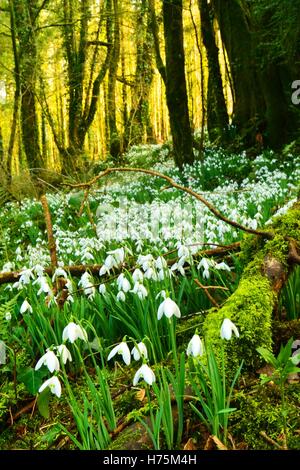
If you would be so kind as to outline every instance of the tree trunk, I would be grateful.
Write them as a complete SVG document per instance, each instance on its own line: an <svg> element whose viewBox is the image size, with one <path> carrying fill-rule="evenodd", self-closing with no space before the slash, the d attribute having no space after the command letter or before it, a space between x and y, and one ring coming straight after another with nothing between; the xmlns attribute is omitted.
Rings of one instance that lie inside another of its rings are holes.
<svg viewBox="0 0 300 470"><path fill-rule="evenodd" d="M36 91L36 72L38 65L37 48L36 44L35 29L37 19L36 12L38 6L35 0L31 2L24 0L13 0L13 18L15 22L19 44L18 57L18 64L20 85L21 105L21 119L22 141L23 146L27 160L28 167L34 169L41 169L43 165L39 141L39 131L35 97ZM16 96L15 103L16 107L18 100Z"/></svg>
<svg viewBox="0 0 300 470"><path fill-rule="evenodd" d="M192 144L193 142L189 116L187 92L185 73L185 62L184 57L183 34L182 0L163 0L163 7L164 33L165 41L166 63L166 94L170 120L170 124L173 141L173 150L175 163L180 169L185 164L193 164L194 158Z"/></svg>
<svg viewBox="0 0 300 470"><path fill-rule="evenodd" d="M219 51L216 44L214 30L210 11L210 7L206 0L199 0L198 3L201 21L201 30L203 42L207 53L209 78L208 79L207 118L207 124L209 136L212 142L221 137L221 143L226 143L228 133L227 133L229 122L227 107L223 91L223 86L219 60Z"/></svg>
<svg viewBox="0 0 300 470"><path fill-rule="evenodd" d="M107 13L114 17L113 23L114 35L112 51L108 74L108 116L110 151L110 155L115 159L119 158L121 151L121 142L119 133L117 128L116 117L116 89L117 73L120 56L120 34L119 13L118 0L113 0L113 11Z"/></svg>
<svg viewBox="0 0 300 470"><path fill-rule="evenodd" d="M136 59L135 80L133 88L133 95L131 112L124 133L125 146L134 145L140 143L144 143L152 140L153 132L150 121L149 112L149 97L153 75L152 63L153 43L150 24L151 24L151 16L147 8L146 3L142 3L137 7L136 20Z"/></svg>
<svg viewBox="0 0 300 470"><path fill-rule="evenodd" d="M251 146L255 144L256 129L260 122L264 120L265 104L260 89L258 85L259 79L256 68L255 55L255 48L253 42L253 35L250 28L251 19L247 16L242 3L235 0L213 0L212 3L213 10L217 18L221 34L222 40L225 46L231 71L234 91L234 96L233 123L236 126L238 134L242 142L246 146Z"/></svg>

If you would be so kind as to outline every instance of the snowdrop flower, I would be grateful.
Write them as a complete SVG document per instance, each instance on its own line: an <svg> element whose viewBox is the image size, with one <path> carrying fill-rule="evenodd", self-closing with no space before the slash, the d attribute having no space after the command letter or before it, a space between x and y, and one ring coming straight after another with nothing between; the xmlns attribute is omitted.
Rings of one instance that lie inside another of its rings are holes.
<svg viewBox="0 0 300 470"><path fill-rule="evenodd" d="M225 270L230 272L231 270L231 268L224 262L222 262L217 264L216 263L215 268L218 270Z"/></svg>
<svg viewBox="0 0 300 470"><path fill-rule="evenodd" d="M137 282L141 282L143 281L143 277L144 277L142 272L139 268L135 269L132 275L132 278L135 284Z"/></svg>
<svg viewBox="0 0 300 470"><path fill-rule="evenodd" d="M114 347L111 352L110 352L107 360L109 361L111 359L117 354L122 355L123 360L127 366L128 365L129 365L131 361L130 351L126 343L127 342L121 342L121 343Z"/></svg>
<svg viewBox="0 0 300 470"><path fill-rule="evenodd" d="M156 259L155 263L155 267L159 270L161 270L167 267L167 263L165 259L166 258L164 258L160 256Z"/></svg>
<svg viewBox="0 0 300 470"><path fill-rule="evenodd" d="M58 398L61 396L61 385L59 379L55 376L54 376L49 379L45 381L39 389L39 393L41 393L45 388L49 387L51 392L51 393L55 394Z"/></svg>
<svg viewBox="0 0 300 470"><path fill-rule="evenodd" d="M29 284L34 277L33 272L32 274L32 269L25 269L23 270L22 270L18 283L26 285Z"/></svg>
<svg viewBox="0 0 300 470"><path fill-rule="evenodd" d="M143 300L146 296L147 298L148 294L147 290L144 285L139 283L140 282L136 282L134 286L133 290L129 291L136 294L137 294L140 299Z"/></svg>
<svg viewBox="0 0 300 470"><path fill-rule="evenodd" d="M26 311L30 311L32 314L33 310L31 306L27 300L25 299L22 304L20 309L20 313L22 314L26 312Z"/></svg>
<svg viewBox="0 0 300 470"><path fill-rule="evenodd" d="M221 328L220 335L222 339L230 340L232 336L232 331L237 336L235 337L239 337L239 333L237 328L236 326L230 319L226 318L225 318L222 324Z"/></svg>
<svg viewBox="0 0 300 470"><path fill-rule="evenodd" d="M125 302L126 298L125 293L123 291L119 291L116 298L118 300L116 301L121 301Z"/></svg>
<svg viewBox="0 0 300 470"><path fill-rule="evenodd" d="M66 363L68 359L71 363L72 361L72 357L70 352L67 347L63 344L62 344L55 348L57 351L60 358L62 359L64 365Z"/></svg>
<svg viewBox="0 0 300 470"><path fill-rule="evenodd" d="M16 256L17 254L16 259L16 261L21 261L23 258L21 254L21 249L20 247L16 247L18 248L15 250Z"/></svg>
<svg viewBox="0 0 300 470"><path fill-rule="evenodd" d="M157 273L155 272L153 268L149 267L145 273L145 278L155 280L153 281L157 281L158 279Z"/></svg>
<svg viewBox="0 0 300 470"><path fill-rule="evenodd" d="M184 257L185 258L189 256L189 248L183 245L181 245L178 250L178 257L180 258Z"/></svg>
<svg viewBox="0 0 300 470"><path fill-rule="evenodd" d="M99 271L99 275L102 276L110 273L110 269L104 264L100 269Z"/></svg>
<svg viewBox="0 0 300 470"><path fill-rule="evenodd" d="M106 293L106 285L104 284L100 284L99 289L99 293L103 295L107 294Z"/></svg>
<svg viewBox="0 0 300 470"><path fill-rule="evenodd" d="M125 277L123 273L121 274L120 274L117 280L117 282L119 290L123 290L125 293L129 291L131 287L130 283L129 282Z"/></svg>
<svg viewBox="0 0 300 470"><path fill-rule="evenodd" d="M8 262L4 264L2 269L1 272L6 272L13 271L15 268L15 264L12 262Z"/></svg>
<svg viewBox="0 0 300 470"><path fill-rule="evenodd" d="M35 264L34 270L35 274L39 277L42 277L45 269L44 267L38 264L36 266Z"/></svg>
<svg viewBox="0 0 300 470"><path fill-rule="evenodd" d="M187 355L190 356L190 355L194 357L201 356L203 355L204 349L201 339L198 334L195 334L190 341L187 348Z"/></svg>
<svg viewBox="0 0 300 470"><path fill-rule="evenodd" d="M202 259L198 265L198 269L203 268L203 272L202 274L203 278L207 278L207 280L210 276L209 269L211 265L211 261L205 258L202 258Z"/></svg>
<svg viewBox="0 0 300 470"><path fill-rule="evenodd" d="M35 367L35 371L36 370L40 369L43 365L47 366L50 372L53 373L54 370L59 370L60 368L58 359L55 354L52 350L47 350L47 352L40 358Z"/></svg>
<svg viewBox="0 0 300 470"><path fill-rule="evenodd" d="M81 285L83 289L85 294L87 295L89 299L93 299L95 295L96 291L96 290L92 282L91 283L92 277L88 272L85 272L81 277L81 278L78 284L80 287Z"/></svg>
<svg viewBox="0 0 300 470"><path fill-rule="evenodd" d="M104 262L104 266L109 270L113 268L115 265L115 261L112 255L111 255L107 256L107 257Z"/></svg>
<svg viewBox="0 0 300 470"><path fill-rule="evenodd" d="M5 316L6 321L10 321L12 317L11 313L10 312L6 312L4 316Z"/></svg>
<svg viewBox="0 0 300 470"><path fill-rule="evenodd" d="M62 340L64 341L68 340L72 343L73 343L79 338L86 342L88 341L88 336L86 330L79 325L74 323L75 322L71 322L63 329Z"/></svg>
<svg viewBox="0 0 300 470"><path fill-rule="evenodd" d="M143 378L147 384L152 385L155 380L155 375L154 373L148 365L144 364L138 369L138 370L135 375L133 381L133 385L136 386L141 378Z"/></svg>
<svg viewBox="0 0 300 470"><path fill-rule="evenodd" d="M183 266L185 262L185 258L180 258L180 260L172 265L171 267L171 271L179 271L182 276L185 276L185 272Z"/></svg>
<svg viewBox="0 0 300 470"><path fill-rule="evenodd" d="M148 354L146 346L143 342L139 342L132 350L131 353L136 361L138 361L141 357L148 358Z"/></svg>
<svg viewBox="0 0 300 470"><path fill-rule="evenodd" d="M40 289L39 290L37 294L38 295L40 295L42 293L49 294L51 291L51 289L49 285L46 277L45 276L41 276L37 278L37 280L32 284L39 284Z"/></svg>
<svg viewBox="0 0 300 470"><path fill-rule="evenodd" d="M52 282L54 282L55 281L57 277L64 277L66 280L68 276L67 275L66 271L64 270L60 267L58 267L55 271L52 278Z"/></svg>
<svg viewBox="0 0 300 470"><path fill-rule="evenodd" d="M157 317L159 321L162 317L164 314L167 318L171 318L174 314L177 318L181 318L181 313L179 308L175 302L168 297L159 305Z"/></svg>
<svg viewBox="0 0 300 470"><path fill-rule="evenodd" d="M142 250L143 244L143 243L142 239L138 239L135 244L136 246L136 251L139 252Z"/></svg>
<svg viewBox="0 0 300 470"><path fill-rule="evenodd" d="M124 262L125 257L125 253L124 248L118 248L118 249L110 251L107 252L107 254L112 256L114 260L115 264L119 265L120 264Z"/></svg>

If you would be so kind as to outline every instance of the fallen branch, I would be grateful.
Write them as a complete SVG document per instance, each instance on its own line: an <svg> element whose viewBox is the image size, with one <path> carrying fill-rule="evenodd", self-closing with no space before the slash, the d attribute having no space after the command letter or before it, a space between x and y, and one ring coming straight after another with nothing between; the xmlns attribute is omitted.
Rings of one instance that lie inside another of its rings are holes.
<svg viewBox="0 0 300 470"><path fill-rule="evenodd" d="M165 180L173 187L181 191L185 192L194 197L205 205L217 218L230 225L245 232L264 237L268 239L274 239L274 234L270 232L255 230L244 226L236 222L229 219L218 211L213 205L202 196L196 192L189 188L181 185L168 176L156 171L147 169L137 168L131 168L121 167L119 168L109 168L88 182L84 183L73 184L67 183L63 183L63 185L73 188L83 188L88 189L92 186L102 178L116 172L139 172L158 177Z"/></svg>
<svg viewBox="0 0 300 470"><path fill-rule="evenodd" d="M89 272L94 275L98 275L100 270L103 265L101 264L96 264L92 265L70 265L64 266L61 268L74 277L79 277L85 273L85 272ZM214 249L198 251L197 256L202 256L217 257L232 251L237 251L240 247L240 242L233 243L234 244ZM0 285L3 284L14 283L18 281L22 275L22 271L14 271L10 272L0 272ZM54 273L56 268L51 267L47 267L43 272L51 277ZM173 258L175 259L167 260L169 266L175 263L177 258ZM137 267L135 266L131 268L127 267L127 271L132 271ZM118 273L108 278L111 279L117 277Z"/></svg>

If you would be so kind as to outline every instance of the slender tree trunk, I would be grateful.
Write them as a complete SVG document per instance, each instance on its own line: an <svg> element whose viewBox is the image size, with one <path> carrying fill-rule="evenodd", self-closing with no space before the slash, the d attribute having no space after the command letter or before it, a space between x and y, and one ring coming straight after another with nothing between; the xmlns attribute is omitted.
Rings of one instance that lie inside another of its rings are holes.
<svg viewBox="0 0 300 470"><path fill-rule="evenodd" d="M181 169L185 163L192 164L194 159L192 144L193 142L189 116L187 92L185 73L185 66L183 40L182 0L163 0L163 7L164 32L165 40L166 62L166 94L169 113L171 130L173 141L173 148L175 164Z"/></svg>
<svg viewBox="0 0 300 470"><path fill-rule="evenodd" d="M135 80L133 90L133 101L131 110L127 125L124 134L124 138L126 145L132 145L143 142L151 141L153 136L153 130L150 122L149 111L149 97L153 76L152 62L153 44L151 29L151 18L146 3L142 3L137 7L136 18L136 59Z"/></svg>
<svg viewBox="0 0 300 470"><path fill-rule="evenodd" d="M113 21L114 35L112 53L108 73L108 120L110 139L109 138L110 146L110 155L115 159L119 158L121 151L121 143L116 121L116 91L117 73L120 56L120 35L119 12L118 0L113 0L113 11L108 12L114 19Z"/></svg>

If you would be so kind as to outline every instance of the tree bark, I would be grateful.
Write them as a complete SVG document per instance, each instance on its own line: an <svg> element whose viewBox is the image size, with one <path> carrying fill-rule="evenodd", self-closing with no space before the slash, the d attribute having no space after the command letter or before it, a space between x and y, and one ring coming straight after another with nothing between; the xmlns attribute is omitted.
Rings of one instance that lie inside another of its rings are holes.
<svg viewBox="0 0 300 470"><path fill-rule="evenodd" d="M43 163L42 158L39 141L39 134L38 117L36 107L36 84L38 60L35 32L35 28L37 20L36 12L37 8L36 0L29 2L26 0L13 0L13 15L11 18L15 23L19 45L17 64L15 64L15 72L17 67L19 74L19 85L16 81L16 94L18 95L18 87L20 85L21 107L21 120L22 142L27 161L28 167L36 172L43 167ZM18 96L15 96L15 107L14 114L16 117L17 111Z"/></svg>
<svg viewBox="0 0 300 470"><path fill-rule="evenodd" d="M212 142L219 138L220 138L223 145L227 140L229 120L226 103L223 91L223 86L219 60L219 51L216 43L215 36L210 9L210 6L206 0L199 0L198 3L201 21L201 28L203 43L206 49L208 62L208 69L209 73L208 84L207 113L207 124L209 136Z"/></svg>
<svg viewBox="0 0 300 470"><path fill-rule="evenodd" d="M119 10L118 0L113 0L113 11L107 13L114 19L113 21L114 39L108 73L108 113L109 138L110 155L115 159L119 158L121 151L121 142L116 121L116 90L117 74L120 57L120 33Z"/></svg>
<svg viewBox="0 0 300 470"><path fill-rule="evenodd" d="M165 40L166 62L166 94L170 120L170 124L173 141L173 147L174 159L177 166L182 169L184 164L192 164L194 160L193 150L192 146L193 142L189 116L187 92L185 73L185 61L184 56L183 33L182 0L163 0L163 7L164 33Z"/></svg>
<svg viewBox="0 0 300 470"><path fill-rule="evenodd" d="M125 148L129 145L134 145L140 143L145 143L152 140L153 132L150 121L149 112L149 97L153 75L152 63L153 57L153 39L151 31L151 16L145 2L137 6L136 19L136 59L135 80L133 86L133 93L132 106L124 133Z"/></svg>

